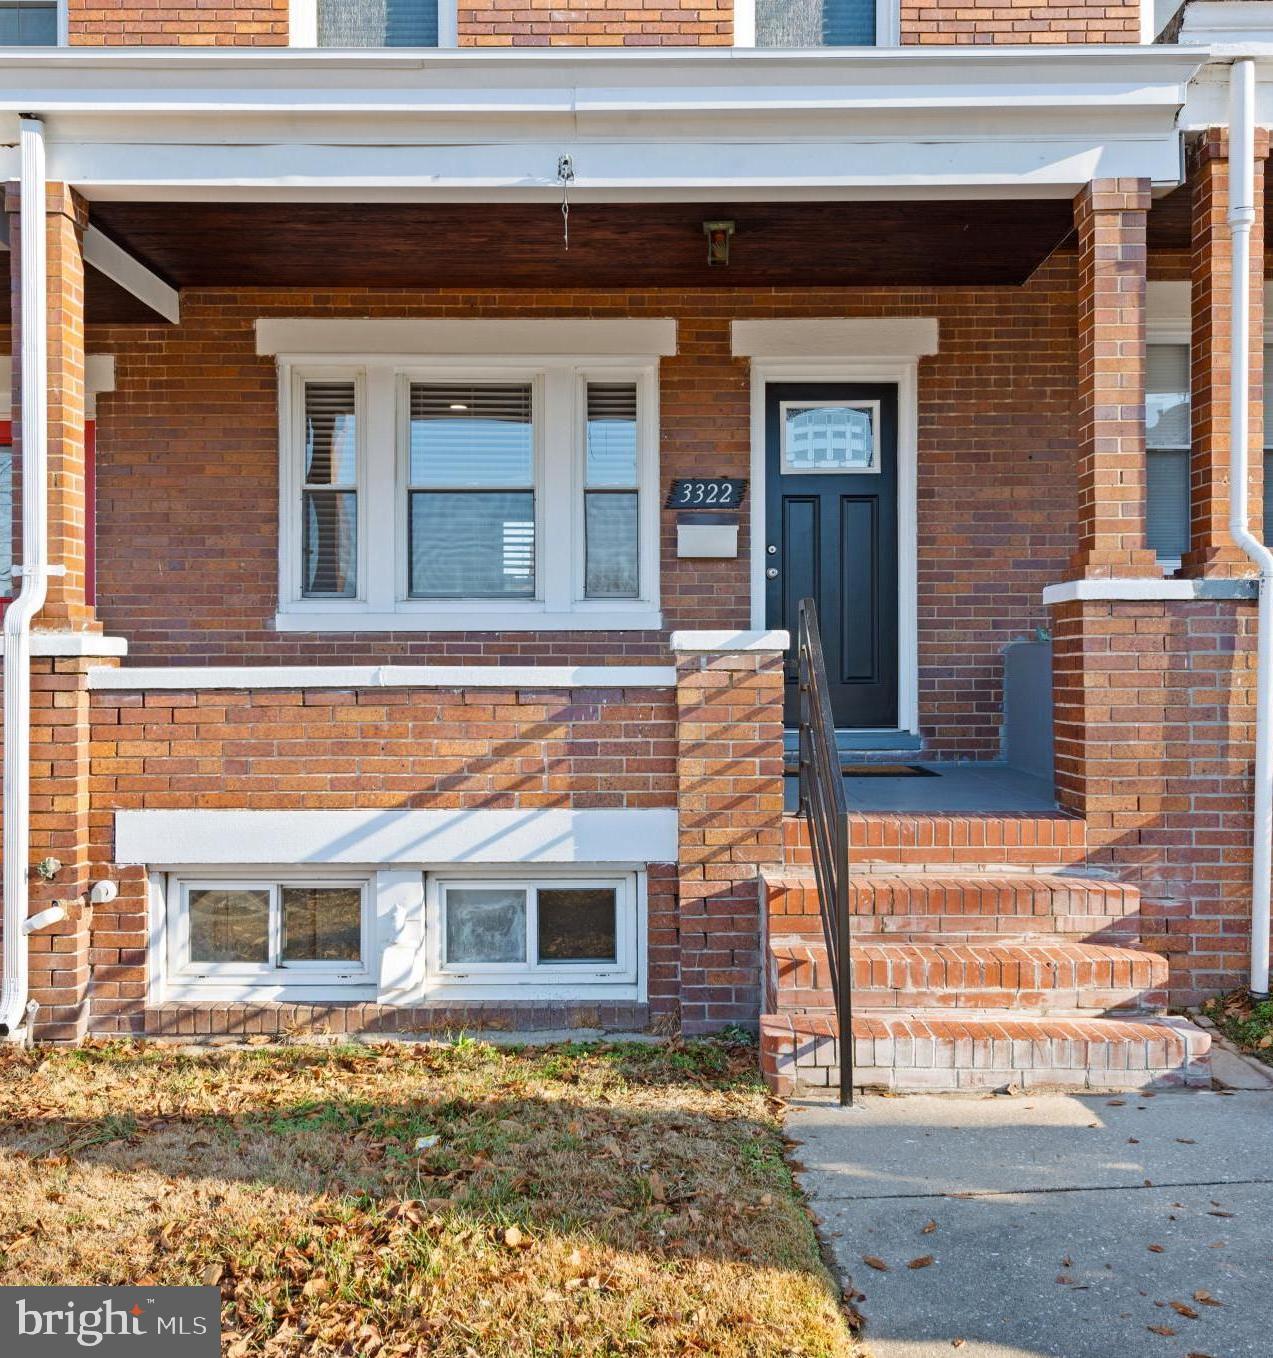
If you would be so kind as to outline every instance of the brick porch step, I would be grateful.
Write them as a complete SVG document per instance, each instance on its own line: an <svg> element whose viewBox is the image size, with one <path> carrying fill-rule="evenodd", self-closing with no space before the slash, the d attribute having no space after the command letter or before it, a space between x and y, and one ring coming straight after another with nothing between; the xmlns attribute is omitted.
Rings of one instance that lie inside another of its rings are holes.
<svg viewBox="0 0 1273 1358"><path fill-rule="evenodd" d="M1180 1019L926 1015L922 1013L902 1015L858 1014L852 1019L856 1085L906 1092L984 1090L1006 1087L1115 1090L1210 1084L1209 1034ZM839 1081L839 1044L835 1016L770 1014L761 1018L761 1064L768 1085L785 1096L803 1089L836 1088Z"/></svg>
<svg viewBox="0 0 1273 1358"><path fill-rule="evenodd" d="M1136 887L1116 881L1075 875L973 871L956 877L940 868L933 872L861 872L851 878L850 903L856 936L876 935L903 936L909 941L982 941L998 937L1100 936L1103 942L1128 943L1138 938L1140 897ZM772 937L791 934L815 937L821 934L816 883L810 870L764 874L768 929Z"/></svg>
<svg viewBox="0 0 1273 1358"><path fill-rule="evenodd" d="M853 1004L857 1010L924 1009L955 1011L980 1010L1083 1014L1159 1012L1165 1004L1168 966L1166 958L1143 950L1076 942L999 941L975 943L922 943L867 938L854 940L852 951ZM834 1010L831 974L824 940L783 937L769 938L767 1002L778 1014Z"/></svg>
<svg viewBox="0 0 1273 1358"><path fill-rule="evenodd" d="M850 814L851 855L856 864L984 866L1002 864L1043 867L1069 866L1081 863L1086 853L1086 825L1082 819L1062 811L940 814L865 812ZM811 862L806 824L799 815L784 816L784 861L788 866L807 867Z"/></svg>

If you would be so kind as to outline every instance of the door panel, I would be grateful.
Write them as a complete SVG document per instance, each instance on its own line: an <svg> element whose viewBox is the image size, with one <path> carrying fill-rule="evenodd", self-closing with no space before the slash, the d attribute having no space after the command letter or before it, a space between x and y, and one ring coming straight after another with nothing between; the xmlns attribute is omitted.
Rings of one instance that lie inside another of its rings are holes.
<svg viewBox="0 0 1273 1358"><path fill-rule="evenodd" d="M835 721L839 728L894 728L898 722L897 543L897 388L888 384L776 383L766 389L766 549L766 600L767 626L796 632L798 600L809 595L817 601ZM790 726L798 722L798 694L793 653L788 655L785 718Z"/></svg>

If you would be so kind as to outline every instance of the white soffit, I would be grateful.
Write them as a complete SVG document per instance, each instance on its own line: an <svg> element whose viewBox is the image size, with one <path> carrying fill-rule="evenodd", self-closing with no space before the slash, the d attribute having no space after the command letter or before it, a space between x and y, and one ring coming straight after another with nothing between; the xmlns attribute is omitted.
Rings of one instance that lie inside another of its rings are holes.
<svg viewBox="0 0 1273 1358"><path fill-rule="evenodd" d="M432 319L392 318L336 320L326 319L259 319L256 323L257 354L319 355L378 354L437 356L579 355L586 358L663 356L676 354L677 334L675 318L614 319L568 318Z"/></svg>
<svg viewBox="0 0 1273 1358"><path fill-rule="evenodd" d="M897 319L883 318L734 320L731 324L732 351L735 355L769 359L795 358L833 361L838 358L870 358L874 359L915 358L938 352L939 326L935 317Z"/></svg>
<svg viewBox="0 0 1273 1358"><path fill-rule="evenodd" d="M115 817L115 859L118 864L184 865L189 864L286 865L327 864L397 865L621 863L676 862L678 815L673 808L607 809L308 810L296 811L182 810L119 811Z"/></svg>

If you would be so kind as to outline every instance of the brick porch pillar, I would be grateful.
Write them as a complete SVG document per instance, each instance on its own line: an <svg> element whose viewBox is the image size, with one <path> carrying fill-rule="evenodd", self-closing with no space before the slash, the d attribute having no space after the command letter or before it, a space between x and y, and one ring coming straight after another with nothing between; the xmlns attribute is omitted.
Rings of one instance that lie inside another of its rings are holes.
<svg viewBox="0 0 1273 1358"><path fill-rule="evenodd" d="M34 1035L41 1040L73 1041L83 1036L88 1024L89 955L89 757L90 725L86 670L104 661L98 655L50 656L47 633L100 633L86 593L86 519L84 273L82 242L87 210L79 196L64 185L51 184L47 200L48 330L48 552L50 564L65 567L65 575L51 577L46 605L34 623L31 687L31 788L29 913L36 914L56 902L66 906L69 918L29 937L31 998L39 1004ZM21 295L19 196L16 185L7 186L5 207L9 215L14 358L14 429L19 483L22 472ZM62 864L50 881L43 879L34 868L47 858ZM100 647L100 637L80 638L90 651Z"/></svg>
<svg viewBox="0 0 1273 1358"><path fill-rule="evenodd" d="M1227 223L1229 170L1227 130L1213 127L1191 148L1189 173L1192 219L1191 300L1191 546L1182 561L1182 574L1197 577L1232 577L1254 574L1254 567L1229 536L1230 454L1231 289L1232 275L1231 239ZM1262 517L1263 448L1264 219L1263 204L1264 164L1269 148L1268 129L1257 129L1255 179L1256 218L1251 232L1250 461L1250 525L1258 532Z"/></svg>
<svg viewBox="0 0 1273 1358"><path fill-rule="evenodd" d="M783 653L787 644L786 633L679 632L671 640L677 663L677 748L681 1027L686 1034L711 1032L733 1023L756 1026L761 1000L761 903L758 878L763 867L781 863L783 791Z"/></svg>
<svg viewBox="0 0 1273 1358"><path fill-rule="evenodd" d="M50 631L100 631L86 593L87 499L85 435L86 368L85 346L83 234L87 223L87 207L80 195L64 184L48 185L47 246L48 288L48 500L50 565L65 567L65 574L51 577L46 605L35 621L34 629ZM20 473L21 462L20 317L19 193L16 184L8 184L5 207L9 215L11 246L10 258L14 347L14 432Z"/></svg>
<svg viewBox="0 0 1273 1358"><path fill-rule="evenodd" d="M1075 199L1074 214L1079 246L1078 314L1079 498L1078 549L1070 564L1074 578L1154 577L1162 574L1145 541L1145 458L1144 445L1146 225L1150 197L1148 180L1108 179L1090 182Z"/></svg>

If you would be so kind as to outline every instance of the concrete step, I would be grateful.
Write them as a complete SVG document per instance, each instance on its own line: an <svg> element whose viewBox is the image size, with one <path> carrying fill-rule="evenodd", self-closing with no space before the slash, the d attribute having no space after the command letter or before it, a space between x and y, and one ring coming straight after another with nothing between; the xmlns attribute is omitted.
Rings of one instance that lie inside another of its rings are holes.
<svg viewBox="0 0 1273 1358"><path fill-rule="evenodd" d="M849 814L851 860L857 867L957 865L961 867L982 867L1007 864L1025 867L1051 868L1081 864L1086 854L1086 825L1082 819L1061 811L1010 813L921 813L861 812ZM787 866L801 868L811 866L807 826L802 816L784 816L784 861Z"/></svg>
<svg viewBox="0 0 1273 1358"><path fill-rule="evenodd" d="M938 942L922 943L866 938L853 941L851 964L854 1009L872 1011L931 1009L961 1014L969 1010L1043 1014L1158 1013L1166 1006L1167 958L1142 950L1078 942L995 941L971 944ZM767 954L766 1007L776 1013L834 1012L834 995L825 941L782 936L770 938Z"/></svg>
<svg viewBox="0 0 1273 1358"><path fill-rule="evenodd" d="M958 875L941 869L931 872L861 872L851 877L850 902L855 937L883 935L912 941L983 941L995 938L1097 936L1104 942L1126 945L1138 938L1140 897L1135 886L1105 879L1074 875L1016 872L969 872ZM773 938L788 934L816 937L822 935L816 881L810 869L764 874L768 932Z"/></svg>
<svg viewBox="0 0 1273 1358"><path fill-rule="evenodd" d="M852 1021L856 1085L906 1092L994 1090L999 1088L1117 1090L1209 1085L1210 1035L1179 1018L1030 1017L1004 1015L888 1014L856 1012ZM805 1090L839 1087L839 1039L835 1015L765 1014L761 1020L761 1066L770 1088L783 1097Z"/></svg>

